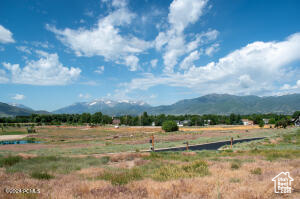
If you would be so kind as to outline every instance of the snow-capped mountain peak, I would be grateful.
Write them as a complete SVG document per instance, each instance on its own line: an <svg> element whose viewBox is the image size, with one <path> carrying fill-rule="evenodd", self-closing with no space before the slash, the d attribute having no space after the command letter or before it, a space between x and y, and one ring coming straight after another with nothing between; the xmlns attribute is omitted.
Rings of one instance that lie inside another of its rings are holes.
<svg viewBox="0 0 300 199"><path fill-rule="evenodd" d="M89 102L86 102L76 103L70 106L65 107L56 111L53 112L58 113L81 113L86 112L91 113L100 112L112 115L128 114L130 113L134 114L142 112L146 109L150 107L150 106L146 104L147 103L141 101L121 100L115 100L99 98Z"/></svg>

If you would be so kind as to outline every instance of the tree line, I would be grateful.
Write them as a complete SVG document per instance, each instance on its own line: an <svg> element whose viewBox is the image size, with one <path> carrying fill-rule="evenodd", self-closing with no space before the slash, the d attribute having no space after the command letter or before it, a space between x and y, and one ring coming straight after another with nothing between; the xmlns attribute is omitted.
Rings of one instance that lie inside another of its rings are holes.
<svg viewBox="0 0 300 199"><path fill-rule="evenodd" d="M261 114L241 115L233 113L229 115L216 115L212 114L202 115L167 115L163 114L155 115L149 115L145 112L139 116L125 115L116 117L112 117L107 115L102 114L101 112L97 112L93 114L88 113L76 114L49 114L47 115L33 114L29 116L4 117L0 118L0 123L34 123L38 125L59 125L64 124L75 125L90 124L101 125L112 124L113 119L119 119L121 125L138 126L149 126L153 124L156 126L161 126L163 122L168 121L187 121L183 124L190 126L203 126L207 124L212 125L224 124L229 125L238 125L242 124L242 119L247 119L251 120L256 124L262 124L263 119L269 119L269 124L276 124L280 125L284 123L290 124L292 118L300 117L300 111L296 111L293 115L275 114Z"/></svg>

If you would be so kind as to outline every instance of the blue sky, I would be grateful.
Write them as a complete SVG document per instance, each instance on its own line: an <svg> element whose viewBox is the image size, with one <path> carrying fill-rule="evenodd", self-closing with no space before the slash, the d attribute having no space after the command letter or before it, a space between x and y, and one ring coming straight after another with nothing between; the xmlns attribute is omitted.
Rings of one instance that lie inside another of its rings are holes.
<svg viewBox="0 0 300 199"><path fill-rule="evenodd" d="M262 96L300 93L300 2L296 0L178 0L171 1L131 0L119 0L59 1L53 0L37 1L1 0L0 8L0 101L24 104L35 109L52 111L79 101L89 101L99 98L141 100L153 105L170 104L182 99L197 97L212 93L226 93L238 95L257 95Z"/></svg>

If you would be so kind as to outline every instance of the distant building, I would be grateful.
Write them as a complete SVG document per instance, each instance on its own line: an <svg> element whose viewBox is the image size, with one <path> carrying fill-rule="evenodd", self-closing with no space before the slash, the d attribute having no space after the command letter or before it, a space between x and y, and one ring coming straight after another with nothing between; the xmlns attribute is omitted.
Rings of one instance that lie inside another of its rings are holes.
<svg viewBox="0 0 300 199"><path fill-rule="evenodd" d="M204 126L206 126L210 125L211 121L212 120L204 120Z"/></svg>
<svg viewBox="0 0 300 199"><path fill-rule="evenodd" d="M121 123L120 120L121 119L113 119L112 124L115 125L119 125Z"/></svg>
<svg viewBox="0 0 300 199"><path fill-rule="evenodd" d="M191 122L191 120L184 120L182 121L176 121L178 127L179 126L180 127L185 126L189 126Z"/></svg>
<svg viewBox="0 0 300 199"><path fill-rule="evenodd" d="M176 121L177 125L177 126L182 127L183 127L183 122L181 121Z"/></svg>
<svg viewBox="0 0 300 199"><path fill-rule="evenodd" d="M300 116L294 120L294 122L295 126L299 127L300 125Z"/></svg>
<svg viewBox="0 0 300 199"><path fill-rule="evenodd" d="M252 125L255 123L251 120L245 119L242 119L243 125Z"/></svg>
<svg viewBox="0 0 300 199"><path fill-rule="evenodd" d="M190 125L191 121L192 120L184 120L183 123L185 125Z"/></svg>
<svg viewBox="0 0 300 199"><path fill-rule="evenodd" d="M264 124L269 124L269 120L271 119L263 119Z"/></svg>
<svg viewBox="0 0 300 199"><path fill-rule="evenodd" d="M155 126L155 122L152 122L152 126Z"/></svg>

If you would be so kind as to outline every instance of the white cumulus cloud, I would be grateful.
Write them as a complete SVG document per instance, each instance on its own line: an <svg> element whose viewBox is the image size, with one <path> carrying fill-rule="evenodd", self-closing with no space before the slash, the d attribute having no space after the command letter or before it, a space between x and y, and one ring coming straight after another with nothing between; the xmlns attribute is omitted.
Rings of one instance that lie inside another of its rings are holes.
<svg viewBox="0 0 300 199"><path fill-rule="evenodd" d="M265 95L266 94L274 94L285 81L290 81L294 80L296 86L284 85L282 89L298 88L300 84L299 78L300 72L299 68L288 67L290 63L300 60L300 32L289 36L285 41L277 41L265 42L259 41L251 43L240 49L236 50L215 62L211 62L206 65L202 66L189 65L188 69L181 73L167 73L157 76L150 73L144 74L143 77L134 79L128 83L123 83L121 86L125 87L124 92L131 92L132 90L143 89L145 90L151 87L162 84L171 86L188 88L201 94L216 93L247 94ZM193 57L197 57L195 51L183 62L189 62L186 60L194 60Z"/></svg>
<svg viewBox="0 0 300 199"><path fill-rule="evenodd" d="M99 73L97 74L102 74L104 71L104 66L98 66L96 70L93 72Z"/></svg>
<svg viewBox="0 0 300 199"><path fill-rule="evenodd" d="M220 44L217 43L213 44L205 49L205 54L209 56L211 56L216 52L219 50L219 45Z"/></svg>
<svg viewBox="0 0 300 199"><path fill-rule="evenodd" d="M202 44L208 41L215 40L218 35L218 31L214 30L210 30L205 33L197 34L191 38L191 41L187 42L186 39L187 37L184 32L185 28L194 23L204 14L204 10L207 4L207 0L175 0L170 4L168 19L169 27L165 32L160 32L156 38L154 43L157 50L163 50L163 58L165 67L164 71L170 73L174 72L174 67L178 63L178 59L185 54L196 49Z"/></svg>
<svg viewBox="0 0 300 199"><path fill-rule="evenodd" d="M125 36L121 35L119 27L125 26L129 25L136 16L135 14L130 12L127 8L123 6L123 1L113 1L114 5L120 7L103 18L99 19L98 23L94 27L90 29L80 28L76 30L68 28L61 30L49 25L46 26L46 28L56 34L56 36L62 43L70 48L74 51L77 56L85 56L89 57L94 56L102 56L108 61L113 61L116 63L124 63L128 66L130 70L134 71L137 67L137 63L138 59L136 56L151 47L151 43L138 38L134 36Z"/></svg>
<svg viewBox="0 0 300 199"><path fill-rule="evenodd" d="M150 63L153 69L154 68L157 66L158 60L159 59L154 59L150 61Z"/></svg>
<svg viewBox="0 0 300 199"><path fill-rule="evenodd" d="M16 49L22 52L29 54L31 54L31 50L26 46L17 46Z"/></svg>
<svg viewBox="0 0 300 199"><path fill-rule="evenodd" d="M12 99L17 100L22 100L26 97L22 94L16 94L16 95L12 97Z"/></svg>
<svg viewBox="0 0 300 199"><path fill-rule="evenodd" d="M9 30L5 28L1 25L0 26L0 43L13 43L15 42L12 36L13 35Z"/></svg>
<svg viewBox="0 0 300 199"><path fill-rule="evenodd" d="M125 58L125 65L126 65L128 66L130 71L136 71L138 69L138 65L139 61L138 57L134 56L135 55L131 55L126 57Z"/></svg>
<svg viewBox="0 0 300 199"><path fill-rule="evenodd" d="M186 70L187 69L191 67L192 65L193 67L193 62L199 59L200 58L200 54L197 50L192 52L191 52L188 56L184 58L184 59L180 64L180 69Z"/></svg>
<svg viewBox="0 0 300 199"><path fill-rule="evenodd" d="M42 57L36 61L35 60L27 61L26 65L22 69L19 64L2 63L5 68L11 73L11 82L19 84L42 85L64 85L68 84L72 82L78 78L81 72L79 68L70 67L70 68L63 66L59 61L59 56L55 53L51 54L41 51L36 52Z"/></svg>
<svg viewBox="0 0 300 199"><path fill-rule="evenodd" d="M79 98L83 99L87 99L91 98L91 95L87 93L85 94L80 93L78 96Z"/></svg>
<svg viewBox="0 0 300 199"><path fill-rule="evenodd" d="M0 83L5 83L9 82L9 80L5 71L5 70L0 69Z"/></svg>

